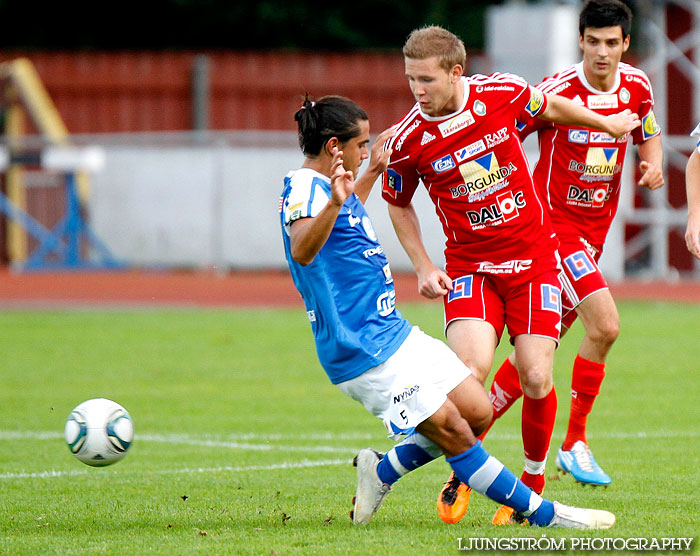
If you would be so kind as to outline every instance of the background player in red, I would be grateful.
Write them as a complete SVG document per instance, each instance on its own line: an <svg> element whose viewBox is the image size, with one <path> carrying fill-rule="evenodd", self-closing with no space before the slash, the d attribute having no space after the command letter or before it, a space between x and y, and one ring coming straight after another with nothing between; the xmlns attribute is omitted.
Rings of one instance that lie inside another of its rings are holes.
<svg viewBox="0 0 700 556"><path fill-rule="evenodd" d="M607 485L612 481L594 460L586 438L586 422L603 380L606 357L619 332L619 316L606 282L597 265L607 233L617 210L622 168L629 136L616 137L587 127L548 122L530 118L521 129L521 138L538 130L540 154L533 176L541 200L546 206L559 241L558 251L562 266L562 335L580 317L585 329L585 335L573 366L570 415L567 435L557 455L557 466L580 482L595 485ZM630 42L631 13L625 5L617 0L591 0L581 9L579 25L579 43L583 53L583 61L543 81L538 88L550 98L554 95L567 98L602 115L612 114L623 108L630 109L640 118L642 125L631 133L641 159L639 185L654 190L664 185L662 170L663 155L659 128L654 117L652 88L648 78L642 71L620 61ZM503 364L494 377L490 392L494 410L494 420L504 413L523 393L517 368L523 364L516 350ZM455 512L466 509L463 502L454 505ZM511 512L505 508L503 518Z"/></svg>
<svg viewBox="0 0 700 556"><path fill-rule="evenodd" d="M526 395L523 409L526 468L521 481L538 493L544 488L544 467L556 413L556 395L552 387L552 362L560 331L560 290L555 253L557 243L546 211L538 198L515 125L517 119L535 117L597 127L619 137L639 125L638 119L628 111L604 117L562 98L546 96L519 77L505 74L462 76L466 55L462 40L446 30L436 26L415 30L404 45L405 69L417 105L396 125L396 134L386 145L393 150L382 189L395 230L417 273L420 293L429 298L444 298L447 340L453 349L483 383L490 370L496 346L506 325L518 356L520 375ZM446 272L436 267L431 261L421 240L419 222L410 200L421 180L435 205L446 236Z"/></svg>
<svg viewBox="0 0 700 556"><path fill-rule="evenodd" d="M688 221L685 238L688 249L696 258L700 259L700 123L691 134L699 140L691 155L686 168L686 185L688 216Z"/></svg>

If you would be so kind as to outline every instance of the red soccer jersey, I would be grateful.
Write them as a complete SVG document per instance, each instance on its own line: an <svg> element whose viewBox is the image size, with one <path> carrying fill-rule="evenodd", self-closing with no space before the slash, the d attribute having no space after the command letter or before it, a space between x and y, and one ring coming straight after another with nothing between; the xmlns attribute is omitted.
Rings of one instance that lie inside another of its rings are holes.
<svg viewBox="0 0 700 556"><path fill-rule="evenodd" d="M479 271L500 273L519 268L518 261L530 262L542 256L553 254L557 245L547 213L536 193L529 168L516 127L516 121L534 117L546 108L546 100L543 94L516 75L497 74L463 77L464 99L461 107L454 113L446 116L432 117L422 113L418 104L397 124L398 132L387 144L394 149L384 178L382 194L387 203L407 207L421 179L434 203L446 237L445 257L448 271Z"/></svg>
<svg viewBox="0 0 700 556"><path fill-rule="evenodd" d="M537 188L543 202L549 206L551 220L557 234L570 234L582 237L600 251L618 207L621 176L629 135L616 139L604 132L581 127L556 124L530 118L521 132L522 138L533 131L538 130L540 155L533 174ZM590 86L584 74L582 61L536 85L545 93L562 96L603 115L614 114L627 108L638 115L643 124L631 133L635 145L661 133L653 113L653 96L651 84L645 72L620 62L615 85L608 91L600 91Z"/></svg>

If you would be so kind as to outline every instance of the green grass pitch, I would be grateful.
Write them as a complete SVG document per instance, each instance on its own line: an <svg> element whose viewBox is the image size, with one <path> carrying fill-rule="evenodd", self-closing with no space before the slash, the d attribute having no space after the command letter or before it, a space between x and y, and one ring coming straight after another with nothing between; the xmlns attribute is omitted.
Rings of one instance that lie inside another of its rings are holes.
<svg viewBox="0 0 700 556"><path fill-rule="evenodd" d="M570 368L583 331L578 324L563 341L555 361L555 380L559 396L559 412L547 469L547 496L565 503L610 509L617 515L617 526L606 533L491 526L495 503L474 494L468 515L457 525L445 525L436 517L435 498L450 470L442 458L401 480L368 527L352 527L348 515L356 481L350 459L361 447L390 448L382 424L330 384L317 361L305 312L301 308L242 310L7 311L0 314L0 554L27 555L200 555L458 554L459 538L479 537L622 538L697 537L699 528L700 390L698 371L700 305L620 303L621 335L609 357L607 377L589 422L589 440L598 461L614 480L608 489L583 488L555 471L554 454L564 434L568 412ZM125 406L135 421L135 442L124 460L108 468L90 468L71 456L62 438L64 422L73 406L92 397L109 397ZM491 430L486 447L519 475L522 465L518 404ZM433 335L442 338L441 304L398 305L407 317ZM509 351L505 341L496 356L497 365Z"/></svg>

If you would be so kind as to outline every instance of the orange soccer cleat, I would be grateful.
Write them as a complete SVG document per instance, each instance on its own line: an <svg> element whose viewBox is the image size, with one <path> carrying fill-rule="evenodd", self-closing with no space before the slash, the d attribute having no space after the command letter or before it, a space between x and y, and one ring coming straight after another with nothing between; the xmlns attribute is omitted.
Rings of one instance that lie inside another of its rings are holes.
<svg viewBox="0 0 700 556"><path fill-rule="evenodd" d="M440 519L445 522L453 524L459 522L465 514L468 508L471 489L467 484L463 483L458 479L453 471L440 493L437 500L437 508Z"/></svg>
<svg viewBox="0 0 700 556"><path fill-rule="evenodd" d="M497 525L506 525L516 523L513 519L514 509L508 506L502 505L497 510L494 515L492 519L492 524Z"/></svg>

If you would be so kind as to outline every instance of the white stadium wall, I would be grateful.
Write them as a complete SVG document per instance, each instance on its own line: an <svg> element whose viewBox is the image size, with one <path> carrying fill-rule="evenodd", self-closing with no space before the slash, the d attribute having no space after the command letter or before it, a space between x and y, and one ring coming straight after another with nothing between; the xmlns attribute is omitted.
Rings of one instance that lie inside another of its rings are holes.
<svg viewBox="0 0 700 556"><path fill-rule="evenodd" d="M101 172L93 176L88 210L91 226L117 258L137 266L245 268L286 268L278 220L278 202L285 174L301 165L303 158L296 142L296 135L282 132L238 132L229 134L209 134L218 138L206 146L188 145L190 134L181 135L185 140L176 141L153 137L145 146L104 144L105 162ZM410 262L396 238L377 182L366 206L394 270L411 270ZM443 235L432 204L423 188L416 196L416 206L422 221L425 243L436 264L443 265Z"/></svg>

